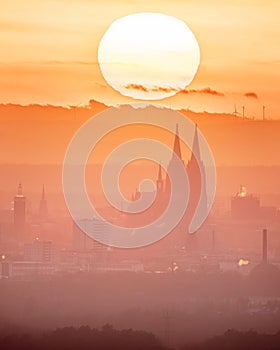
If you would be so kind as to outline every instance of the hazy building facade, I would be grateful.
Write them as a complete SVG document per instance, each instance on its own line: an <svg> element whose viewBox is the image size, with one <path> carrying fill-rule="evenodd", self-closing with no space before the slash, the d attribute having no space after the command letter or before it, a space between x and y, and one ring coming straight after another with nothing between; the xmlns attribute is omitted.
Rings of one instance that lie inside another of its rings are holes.
<svg viewBox="0 0 280 350"><path fill-rule="evenodd" d="M14 198L14 236L15 240L19 243L24 241L26 228L26 198L23 194L21 182L18 187L18 192L16 196Z"/></svg>

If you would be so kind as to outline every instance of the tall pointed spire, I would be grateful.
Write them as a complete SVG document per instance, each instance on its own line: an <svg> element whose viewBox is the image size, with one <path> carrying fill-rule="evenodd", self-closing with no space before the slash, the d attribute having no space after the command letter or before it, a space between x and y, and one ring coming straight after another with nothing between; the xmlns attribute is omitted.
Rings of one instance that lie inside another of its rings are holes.
<svg viewBox="0 0 280 350"><path fill-rule="evenodd" d="M195 124L195 129L193 142L192 153L191 159L192 158L194 157L197 158L197 160L201 160L200 150L198 137L197 124Z"/></svg>
<svg viewBox="0 0 280 350"><path fill-rule="evenodd" d="M179 131L178 124L176 124L176 132L174 141L173 152L177 155L179 159L182 159L181 152L180 142Z"/></svg>
<svg viewBox="0 0 280 350"><path fill-rule="evenodd" d="M196 208L199 202L201 212L207 214L207 200L206 179L205 166L201 157L199 141L197 124L196 123L194 133L193 144L191 157L187 165L187 171L190 183L190 194L191 192L189 203L190 213L194 213Z"/></svg>
<svg viewBox="0 0 280 350"><path fill-rule="evenodd" d="M170 174L176 172L178 162L182 162L183 163L181 151L180 141L178 124L176 124L176 131L174 141L173 152L172 157L168 165L167 170L167 174ZM171 185L169 176L166 176L165 182L165 186L164 191L169 194L171 193Z"/></svg>
<svg viewBox="0 0 280 350"><path fill-rule="evenodd" d="M42 191L41 200L45 200L45 192L44 183L43 186Z"/></svg>
<svg viewBox="0 0 280 350"><path fill-rule="evenodd" d="M45 221L47 220L48 216L48 211L47 202L45 196L45 189L44 185L43 185L41 197L39 207L39 219L44 222Z"/></svg>
<svg viewBox="0 0 280 350"><path fill-rule="evenodd" d="M157 183L156 181L157 187L157 191L159 192L163 192L163 184L162 171L162 167L160 162L159 164L158 172Z"/></svg>

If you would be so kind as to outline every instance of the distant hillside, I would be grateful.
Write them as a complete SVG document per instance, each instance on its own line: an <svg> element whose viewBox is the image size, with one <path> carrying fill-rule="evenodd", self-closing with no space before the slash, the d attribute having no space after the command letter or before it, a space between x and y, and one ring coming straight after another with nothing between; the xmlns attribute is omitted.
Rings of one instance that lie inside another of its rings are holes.
<svg viewBox="0 0 280 350"><path fill-rule="evenodd" d="M33 105L23 106L10 104L6 105L0 105L0 145L1 149L0 158L0 163L35 163L61 164L68 144L77 129L91 116L100 112L108 107L92 100L87 107L75 106L66 108L55 106L48 106ZM181 111L191 119L196 122L206 138L213 152L217 165L280 165L279 153L280 145L280 120L255 121L229 115L202 113L196 113L189 111Z"/></svg>

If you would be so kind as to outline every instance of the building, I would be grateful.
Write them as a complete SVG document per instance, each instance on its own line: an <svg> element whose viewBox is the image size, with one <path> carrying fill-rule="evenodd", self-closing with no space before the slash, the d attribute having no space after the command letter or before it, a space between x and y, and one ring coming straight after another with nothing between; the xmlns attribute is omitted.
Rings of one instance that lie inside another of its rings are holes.
<svg viewBox="0 0 280 350"><path fill-rule="evenodd" d="M92 251L96 252L101 251L107 249L107 245L110 245L111 228L109 224L105 220L95 219L89 220L91 219L84 219L79 221L79 227L73 220L73 228L72 232L73 236L73 249L76 251L84 252L88 251ZM105 242L105 244L103 244L93 238L99 239ZM92 232L92 238L86 233ZM83 227L84 231L80 228Z"/></svg>
<svg viewBox="0 0 280 350"><path fill-rule="evenodd" d="M46 262L57 262L59 258L59 253L58 249L54 244L53 242L49 241L42 241L38 239L37 238L34 242L26 244L24 244L24 261Z"/></svg>
<svg viewBox="0 0 280 350"><path fill-rule="evenodd" d="M23 194L21 182L18 187L18 192L16 196L14 198L14 236L15 240L19 243L24 241L26 228L26 198Z"/></svg>
<svg viewBox="0 0 280 350"><path fill-rule="evenodd" d="M245 186L241 185L239 191L231 200L231 215L233 219L240 220L249 220L269 222L276 220L277 214L277 207L261 206L260 199L256 197L251 194L248 194Z"/></svg>
<svg viewBox="0 0 280 350"><path fill-rule="evenodd" d="M181 248L187 245L190 246L191 242L195 240L195 237L191 238L188 232L189 225L193 217L199 202L201 203L202 211L207 212L207 196L205 178L205 167L201 155L197 128L197 124L195 126L191 157L186 165L182 157L179 132L179 128L177 124L174 140L172 157L167 167L167 173L169 174L176 169L178 161L182 163L186 171L189 181L189 199L187 208L181 221L168 237L163 238L163 242L165 240L169 246ZM130 214L128 218L130 225L147 224L153 221L163 213L167 206L169 201L171 190L171 185L168 175L164 180L162 173L162 169L161 164L159 164L157 180L156 179L157 192L155 202L150 208L143 213L142 217L137 214ZM152 196L145 193L140 194L140 193L137 189L136 192L132 194L132 200L136 201L140 196L144 199ZM182 196L183 191L175 194L179 200L180 196ZM181 186L185 186L185 182Z"/></svg>
<svg viewBox="0 0 280 350"><path fill-rule="evenodd" d="M23 280L27 280L45 277L49 277L55 273L55 268L54 264L50 263L30 261L2 261L0 264L0 279L10 279Z"/></svg>
<svg viewBox="0 0 280 350"><path fill-rule="evenodd" d="M240 188L239 192L231 199L231 214L233 219L239 219L243 220L247 219L248 220L257 218L260 212L260 199L252 195L247 195L247 191L245 186L241 185Z"/></svg>
<svg viewBox="0 0 280 350"><path fill-rule="evenodd" d="M13 243L14 222L14 218L13 216L14 214L12 210L0 210L0 255L2 251L3 252L7 251L12 249Z"/></svg>

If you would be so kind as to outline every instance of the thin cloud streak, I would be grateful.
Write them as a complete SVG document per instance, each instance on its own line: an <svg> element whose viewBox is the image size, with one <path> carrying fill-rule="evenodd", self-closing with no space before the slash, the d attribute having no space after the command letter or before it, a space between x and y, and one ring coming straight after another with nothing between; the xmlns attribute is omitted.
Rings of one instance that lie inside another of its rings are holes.
<svg viewBox="0 0 280 350"><path fill-rule="evenodd" d="M243 95L246 97L251 98L258 99L258 95L254 92L248 92Z"/></svg>
<svg viewBox="0 0 280 350"><path fill-rule="evenodd" d="M182 93L187 94L207 94L211 95L220 96L222 97L226 95L225 94L221 92L214 90L209 87L201 89L192 89L188 90L188 89L181 90Z"/></svg>
<svg viewBox="0 0 280 350"><path fill-rule="evenodd" d="M142 85L138 84L129 84L125 86L126 89L139 90L137 91L148 92L152 91Z"/></svg>
<svg viewBox="0 0 280 350"><path fill-rule="evenodd" d="M166 87L159 87L157 86L152 88L148 88L140 84L129 84L124 87L127 89L139 90L140 91L149 93L150 92L163 92L167 93L174 92L178 92L186 94L206 94L218 96L225 96L225 94L221 92L214 90L209 87L201 89L189 89L191 90L183 89L183 90L178 88Z"/></svg>

